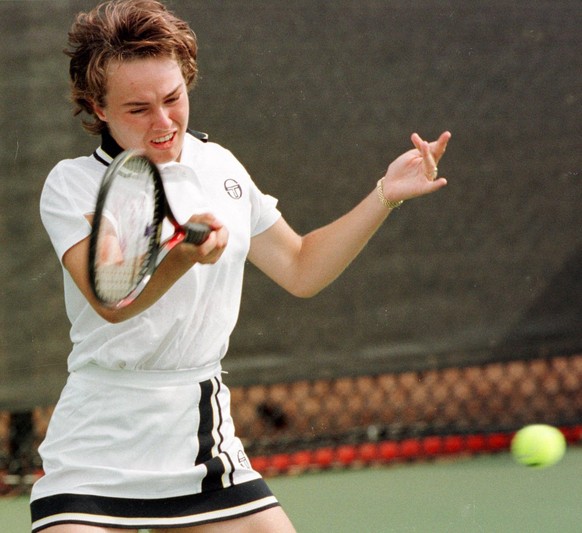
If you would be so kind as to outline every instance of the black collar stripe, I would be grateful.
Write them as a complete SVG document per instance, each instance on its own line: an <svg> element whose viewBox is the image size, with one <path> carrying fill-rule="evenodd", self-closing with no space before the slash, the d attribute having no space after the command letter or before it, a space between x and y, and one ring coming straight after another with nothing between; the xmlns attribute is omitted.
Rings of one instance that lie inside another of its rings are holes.
<svg viewBox="0 0 582 533"><path fill-rule="evenodd" d="M93 157L98 161L104 165L107 166L111 165L109 164L111 163L107 161L101 157L97 151L96 150L93 154Z"/></svg>
<svg viewBox="0 0 582 533"><path fill-rule="evenodd" d="M102 140L100 150L112 160L123 151L123 150L114 139L107 129L102 134ZM208 134L194 130L188 129L188 133L204 143L208 142ZM108 167L110 163L105 159L96 151L92 154L99 162Z"/></svg>

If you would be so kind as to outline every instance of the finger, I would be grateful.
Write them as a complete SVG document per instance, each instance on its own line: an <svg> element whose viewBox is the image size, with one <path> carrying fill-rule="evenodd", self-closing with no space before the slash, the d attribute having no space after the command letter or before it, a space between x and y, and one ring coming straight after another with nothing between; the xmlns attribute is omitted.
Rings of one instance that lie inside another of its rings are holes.
<svg viewBox="0 0 582 533"><path fill-rule="evenodd" d="M451 132L446 131L439 136L438 140L431 144L432 151L436 161L437 162L441 159L446 150L448 142L451 137Z"/></svg>
<svg viewBox="0 0 582 533"><path fill-rule="evenodd" d="M213 264L217 262L220 258L225 250L227 243L227 241L220 239L220 237L215 236L216 239L214 245L210 250L206 252L201 255L198 261L204 264Z"/></svg>
<svg viewBox="0 0 582 533"><path fill-rule="evenodd" d="M422 138L416 133L413 133L411 136L411 140L416 149L419 149L417 150L422 151L421 148L422 143L424 142Z"/></svg>
<svg viewBox="0 0 582 533"><path fill-rule="evenodd" d="M229 234L228 230L224 227L222 227L217 233L217 235L216 248L219 249L223 250L227 245L229 240Z"/></svg>
<svg viewBox="0 0 582 533"><path fill-rule="evenodd" d="M433 181L437 178L438 174L438 169L435 160L431 151L429 143L423 141L420 146L419 150L423 159L423 172L425 176L429 181Z"/></svg>
<svg viewBox="0 0 582 533"><path fill-rule="evenodd" d="M438 162L446 150L447 144L451 136L451 132L446 131L441 134L437 140L430 143L427 143L434 158L436 163ZM414 145L416 149L423 153L422 146L425 141L416 133L411 134L411 140Z"/></svg>
<svg viewBox="0 0 582 533"><path fill-rule="evenodd" d="M446 178L439 178L437 179L431 183L432 189L431 193L432 192L434 192L446 186L448 182L447 182Z"/></svg>
<svg viewBox="0 0 582 533"><path fill-rule="evenodd" d="M204 223L208 225L212 230L217 230L223 227L222 222L217 219L213 214L209 213L203 213L199 214L195 214L190 217L189 222L200 223Z"/></svg>
<svg viewBox="0 0 582 533"><path fill-rule="evenodd" d="M451 137L451 133L447 131L440 136L437 142L437 146L438 156L442 158L442 156L446 150L449 141Z"/></svg>

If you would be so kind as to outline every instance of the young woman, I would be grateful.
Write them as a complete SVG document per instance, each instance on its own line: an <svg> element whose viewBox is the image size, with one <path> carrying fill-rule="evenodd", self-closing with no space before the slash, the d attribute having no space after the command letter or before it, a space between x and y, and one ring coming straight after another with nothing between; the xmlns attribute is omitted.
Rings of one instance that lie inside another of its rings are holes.
<svg viewBox="0 0 582 533"><path fill-rule="evenodd" d="M68 36L72 95L78 111L90 116L84 128L101 136L101 143L93 155L62 161L49 174L41 198L41 217L63 267L66 309L71 323L72 351L68 357L69 378L52 417L45 441L40 448L46 474L34 485L31 501L33 531L52 533L92 533L147 529L183 532L292 532L294 528L260 475L253 470L231 421L229 390L221 381L221 363L238 316L244 265L247 258L283 288L300 297L311 297L335 279L352 261L392 211L400 202L441 189L447 180L437 177L437 165L451 136L447 131L431 144L412 134L413 148L393 161L368 196L351 211L328 225L301 237L285 222L273 197L263 194L229 151L188 130L189 92L196 79L196 39L188 25L155 0L115 0L78 15ZM140 149L160 166L171 208L181 222L204 221L212 227L210 238L200 246L183 243L171 251L139 298L127 308L114 310L101 306L90 291L88 279L88 240L97 191L106 167L121 150Z"/></svg>

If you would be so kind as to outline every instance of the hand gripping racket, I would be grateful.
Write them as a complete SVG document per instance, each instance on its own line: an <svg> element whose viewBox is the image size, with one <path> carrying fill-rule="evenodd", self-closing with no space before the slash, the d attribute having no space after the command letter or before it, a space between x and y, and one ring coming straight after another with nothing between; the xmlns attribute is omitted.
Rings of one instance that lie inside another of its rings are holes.
<svg viewBox="0 0 582 533"><path fill-rule="evenodd" d="M97 199L89 245L89 274L91 287L98 300L104 305L111 308L121 308L130 305L144 289L157 267L171 249L182 241L198 245L206 240L211 230L206 224L187 223L182 225L177 222L168 204L159 170L148 158L135 151L124 151L114 159L104 175ZM174 231L170 237L161 243L163 220L167 220L173 225Z"/></svg>

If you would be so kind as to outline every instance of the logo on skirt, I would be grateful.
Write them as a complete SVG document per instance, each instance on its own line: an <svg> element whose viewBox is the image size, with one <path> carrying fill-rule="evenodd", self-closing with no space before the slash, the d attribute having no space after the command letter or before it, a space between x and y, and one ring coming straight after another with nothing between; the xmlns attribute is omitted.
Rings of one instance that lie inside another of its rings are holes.
<svg viewBox="0 0 582 533"><path fill-rule="evenodd" d="M247 457L243 450L239 450L237 455L237 459L242 468L249 469L251 468Z"/></svg>

